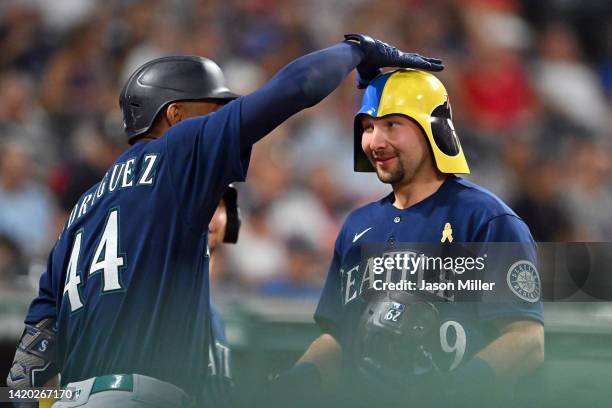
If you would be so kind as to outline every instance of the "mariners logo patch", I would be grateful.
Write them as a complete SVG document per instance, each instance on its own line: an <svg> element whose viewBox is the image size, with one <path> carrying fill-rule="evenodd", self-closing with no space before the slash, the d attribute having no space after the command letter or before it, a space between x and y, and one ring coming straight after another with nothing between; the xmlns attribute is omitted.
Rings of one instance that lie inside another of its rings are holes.
<svg viewBox="0 0 612 408"><path fill-rule="evenodd" d="M515 262L509 269L507 276L507 282L510 289L520 298L529 302L537 302L540 298L541 287L538 273L536 267L530 262L522 259L521 261Z"/></svg>

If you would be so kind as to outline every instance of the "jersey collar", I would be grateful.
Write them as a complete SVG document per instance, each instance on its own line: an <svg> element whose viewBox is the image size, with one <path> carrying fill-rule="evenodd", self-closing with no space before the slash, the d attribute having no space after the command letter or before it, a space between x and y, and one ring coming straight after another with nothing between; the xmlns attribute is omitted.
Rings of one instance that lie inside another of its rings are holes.
<svg viewBox="0 0 612 408"><path fill-rule="evenodd" d="M393 206L393 203L395 199L394 193L392 192L380 200L381 205L391 209L398 213L409 211L429 205L429 203L436 202L437 198L444 195L449 188L456 180L461 178L453 174L449 174L448 176L436 191L427 197L420 201L407 208L403 209L399 209Z"/></svg>

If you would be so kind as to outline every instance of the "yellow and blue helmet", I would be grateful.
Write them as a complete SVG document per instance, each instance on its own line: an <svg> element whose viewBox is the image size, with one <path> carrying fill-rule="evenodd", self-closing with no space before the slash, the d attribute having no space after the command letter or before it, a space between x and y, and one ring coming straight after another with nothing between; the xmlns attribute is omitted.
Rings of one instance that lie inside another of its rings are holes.
<svg viewBox="0 0 612 408"><path fill-rule="evenodd" d="M363 132L360 117L366 115L378 118L393 114L405 115L413 120L421 127L429 142L437 168L443 173L470 173L469 168L460 143L453 126L451 109L446 89L437 77L427 72L409 69L399 69L379 76L372 81L366 89L360 109L355 116L354 125L354 170L358 172L373 172L374 168L361 148L361 140Z"/></svg>

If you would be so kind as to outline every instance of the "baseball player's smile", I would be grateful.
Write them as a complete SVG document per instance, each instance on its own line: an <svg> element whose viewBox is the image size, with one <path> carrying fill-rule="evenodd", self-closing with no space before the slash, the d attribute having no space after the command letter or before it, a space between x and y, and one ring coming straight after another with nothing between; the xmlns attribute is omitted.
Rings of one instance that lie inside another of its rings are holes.
<svg viewBox="0 0 612 408"><path fill-rule="evenodd" d="M379 164L383 165L388 163L393 159L396 157L389 157L389 158L382 159L384 158L379 158L375 159L377 164Z"/></svg>
<svg viewBox="0 0 612 408"><path fill-rule="evenodd" d="M375 162L378 167L385 168L389 166L393 163L393 160L397 158L397 156L383 157L376 157L375 155L374 160Z"/></svg>

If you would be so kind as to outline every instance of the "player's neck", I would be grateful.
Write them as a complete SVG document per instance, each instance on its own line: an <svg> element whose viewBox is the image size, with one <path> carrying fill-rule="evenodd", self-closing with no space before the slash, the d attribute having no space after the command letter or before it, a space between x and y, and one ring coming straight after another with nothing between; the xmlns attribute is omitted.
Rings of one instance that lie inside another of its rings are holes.
<svg viewBox="0 0 612 408"><path fill-rule="evenodd" d="M146 141L155 140L161 137L169 128L170 127L166 127L162 128L158 128L152 131L141 139L142 140Z"/></svg>
<svg viewBox="0 0 612 408"><path fill-rule="evenodd" d="M149 133L142 137L139 141L148 141L157 139L161 137L171 126L165 121L158 121L149 132Z"/></svg>
<svg viewBox="0 0 612 408"><path fill-rule="evenodd" d="M447 178L448 174L441 173L436 169L428 174L421 174L417 175L407 183L393 185L393 188L395 199L393 206L399 209L406 209L422 201L437 191Z"/></svg>

